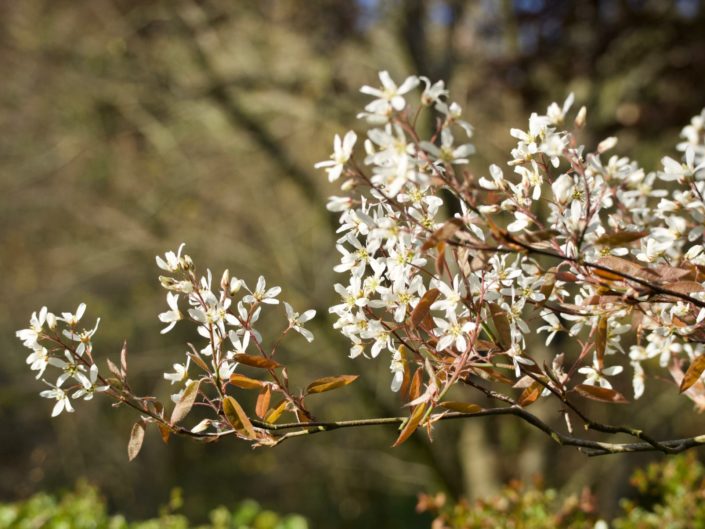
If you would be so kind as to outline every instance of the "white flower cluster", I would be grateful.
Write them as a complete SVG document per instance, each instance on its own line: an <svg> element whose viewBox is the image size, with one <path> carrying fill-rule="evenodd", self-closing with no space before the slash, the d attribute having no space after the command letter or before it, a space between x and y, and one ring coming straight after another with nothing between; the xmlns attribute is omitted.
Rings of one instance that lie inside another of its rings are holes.
<svg viewBox="0 0 705 529"><path fill-rule="evenodd" d="M98 368L92 360L92 338L97 330L100 319L91 330L79 329L79 323L85 313L86 305L81 303L75 313L64 312L58 317L44 307L37 313L32 314L28 328L17 331L16 335L31 352L26 361L32 371L37 371L37 379L41 379L51 388L41 392L40 396L55 400L52 417L59 415L62 411L73 412L72 399L90 400L96 392L106 391L109 387L99 375ZM44 377L46 370L51 367L56 368L59 373L55 383L48 382Z"/></svg>
<svg viewBox="0 0 705 529"><path fill-rule="evenodd" d="M167 290L166 300L169 310L158 315L161 322L168 324L161 333L169 332L179 320L189 320L197 325L197 333L205 340L201 348L186 352L186 362L173 364L173 372L164 373L164 378L174 384L178 384L183 388L171 397L174 402L179 402L184 392L192 382L189 371L192 360L197 363L216 386L222 388L238 367L238 356L247 354L250 349L256 354L264 354L263 336L256 328L263 307L278 305L281 288L277 286L268 288L264 277L260 276L254 289L250 289L243 280L231 276L227 269L223 274L219 284L214 287L212 274L209 269L204 276L197 277L192 259L187 255L182 255L183 243L176 252L167 252L165 256L156 258L157 266L170 275L160 276L161 285ZM292 330L299 333L310 342L315 337L302 326L316 315L314 309L298 314L288 303L284 303L288 325L281 334L283 335ZM179 300L183 296L186 306L182 311ZM213 421L207 421L206 428Z"/></svg>
<svg viewBox="0 0 705 529"><path fill-rule="evenodd" d="M342 177L344 196L332 197L327 208L341 213L338 244L341 259L335 270L349 275L348 282L334 286L342 301L329 310L339 318L335 326L351 341L350 357L390 352L393 391L401 387L406 359L401 351L417 353L413 360L422 366L429 357L443 366L442 354L471 361L487 359L488 340L511 358L517 375L534 363L525 346L533 311L546 323L534 332L548 332L547 346L563 330L584 344L577 369L586 385L612 389L609 378L625 371L615 354L631 362L635 398L644 393L643 361L659 356L662 368L677 356L691 361L704 353L705 311L692 302L649 290L648 283L705 301L705 201L705 111L682 130L684 162L664 157L664 170L647 173L630 159L604 154L616 146L616 138L606 138L592 151L577 142L573 129L584 126L587 111L583 107L572 122L567 117L574 102L572 93L562 105L550 104L545 115L531 114L528 130L511 129L511 135L518 140L507 166L514 171L510 177L497 164L489 167L489 176L477 179L457 170L475 150L470 143L455 140L459 131L470 137L473 129L461 119L460 106L449 101L444 84L410 76L398 87L386 71L380 73L381 88L363 87L362 92L375 98L359 116L369 124L361 156L355 158L356 133L336 136L332 158L316 166L326 168L331 182ZM439 123L430 140L421 139L414 126L418 112L426 108L435 112ZM442 190L449 190L457 201L455 218L449 220ZM638 343L624 350L622 336L636 329ZM553 267L534 257L532 252L556 257Z"/></svg>

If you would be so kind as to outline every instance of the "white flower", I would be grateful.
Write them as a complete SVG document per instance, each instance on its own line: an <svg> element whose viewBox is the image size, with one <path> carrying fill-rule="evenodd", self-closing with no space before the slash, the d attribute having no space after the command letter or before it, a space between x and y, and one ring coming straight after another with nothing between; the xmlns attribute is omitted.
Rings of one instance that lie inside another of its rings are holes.
<svg viewBox="0 0 705 529"><path fill-rule="evenodd" d="M91 400L95 392L103 392L109 389L109 385L97 386L96 384L98 377L98 367L94 364L90 366L88 377L83 377L82 382L82 388L76 391L72 396L73 400L82 397L86 400Z"/></svg>
<svg viewBox="0 0 705 529"><path fill-rule="evenodd" d="M16 331L16 336L22 341L24 346L31 349L36 349L38 346L38 340L43 330L43 327L47 319L47 307L42 307L38 314L33 312L30 320L30 324L29 328Z"/></svg>
<svg viewBox="0 0 705 529"><path fill-rule="evenodd" d="M362 87L360 91L365 94L378 98L366 106L365 110L372 114L386 116L393 110L400 111L404 109L406 102L403 96L419 84L419 78L415 76L410 76L403 82L401 86L397 86L391 78L387 71L380 71L379 78L382 84L382 88L374 88L366 85Z"/></svg>
<svg viewBox="0 0 705 529"><path fill-rule="evenodd" d="M76 313L74 314L66 312L62 312L62 316L59 320L63 321L70 326L76 326L82 317L85 312L86 308L86 303L81 303L78 307Z"/></svg>
<svg viewBox="0 0 705 529"><path fill-rule="evenodd" d="M161 334L165 334L169 332L183 316L179 310L178 305L178 294L174 294L168 291L166 298L168 305L171 310L159 314L158 319L164 323L168 323L167 327L161 330Z"/></svg>
<svg viewBox="0 0 705 529"><path fill-rule="evenodd" d="M51 416L54 417L58 416L64 410L69 413L73 412L75 410L72 406L67 393L59 387L49 386L53 389L42 391L40 394L41 397L53 399L57 401L53 408Z"/></svg>
<svg viewBox="0 0 705 529"><path fill-rule="evenodd" d="M540 315L547 323L547 325L539 327L536 331L538 333L544 331L550 332L545 342L548 347L558 331L564 330L563 329L559 319L554 313L550 312L544 312Z"/></svg>
<svg viewBox="0 0 705 529"><path fill-rule="evenodd" d="M595 358L592 366L584 366L578 369L579 373L586 375L586 379L583 383L587 385L598 385L603 388L612 389L612 384L604 377L618 375L623 371L623 367L618 365L613 366L600 369L597 358Z"/></svg>
<svg viewBox="0 0 705 529"><path fill-rule="evenodd" d="M177 271L183 266L184 262L181 257L181 253L186 243L182 243L179 247L177 253L170 251L166 253L164 259L156 255L156 262L159 268L168 272L172 273Z"/></svg>
<svg viewBox="0 0 705 529"><path fill-rule="evenodd" d="M394 351L392 359L390 366L390 371L392 372L393 376L391 384L391 392L398 392L403 382L404 372L404 367L401 354L399 351Z"/></svg>
<svg viewBox="0 0 705 529"><path fill-rule="evenodd" d="M289 326L304 337L308 342L312 342L314 339L314 335L307 329L303 328L303 324L315 317L316 311L312 309L306 311L301 315L293 310L290 304L284 302L285 309L289 323Z"/></svg>
<svg viewBox="0 0 705 529"><path fill-rule="evenodd" d="M243 297L242 301L245 303L250 303L279 304L279 302L276 298L281 291L281 287L276 286L266 290L266 284L264 276L259 276L255 291L250 294Z"/></svg>
<svg viewBox="0 0 705 529"><path fill-rule="evenodd" d="M47 349L43 346L37 345L31 354L26 358L26 363L30 365L30 369L34 371L38 371L36 378L40 379L48 364L49 357Z"/></svg>
<svg viewBox="0 0 705 529"><path fill-rule="evenodd" d="M181 383L187 381L189 376L188 371L190 363L190 357L187 357L187 362L183 365L177 363L173 364L174 373L164 373L164 379L169 380L172 385L175 383Z"/></svg>
<svg viewBox="0 0 705 529"><path fill-rule="evenodd" d="M343 141L337 133L334 138L334 151L331 156L331 160L328 160L316 163L314 167L319 168L325 167L328 174L328 178L330 182L337 180L341 175L345 165L350 159L355 144L358 136L352 131L350 131L345 134Z"/></svg>
<svg viewBox="0 0 705 529"><path fill-rule="evenodd" d="M474 322L468 321L460 324L457 320L457 316L453 313L449 313L448 320L437 318L433 318L437 327L436 332L440 338L437 345L437 350L441 351L453 345L461 353L465 352L468 344L467 339L467 335L474 330L476 326Z"/></svg>

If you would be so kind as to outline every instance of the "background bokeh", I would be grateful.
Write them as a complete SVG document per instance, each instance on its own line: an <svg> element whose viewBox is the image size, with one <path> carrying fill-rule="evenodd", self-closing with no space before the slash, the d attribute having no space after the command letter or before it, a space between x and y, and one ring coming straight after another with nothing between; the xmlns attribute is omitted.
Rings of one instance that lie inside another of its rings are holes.
<svg viewBox="0 0 705 529"><path fill-rule="evenodd" d="M153 256L184 242L198 266L211 268L218 277L224 268L252 283L263 273L296 308L318 308L313 346L301 339L288 341L283 352L295 381L342 372L365 373L361 381L320 402L317 415L333 418L398 414L398 403L388 390L388 362L346 359L347 347L325 318L333 299L335 221L324 208L325 198L336 190L311 166L329 155L333 134L360 127L354 116L365 101L358 86L377 83L376 72L387 68L397 80L413 72L446 81L476 131L477 152L470 169L481 175L491 162L503 163L512 144L508 127L524 127L529 113L575 92L578 104L588 106L588 145L614 134L621 139L616 151L655 169L662 154L673 154L679 129L705 106L705 4L698 0L480 0L476 1L272 0L27 0L0 3L0 258L0 348L0 499L7 500L70 486L82 476L101 487L112 509L137 517L153 516L175 486L184 488L184 511L197 520L215 506L252 498L279 511L305 514L314 527L425 527L429 520L414 513L417 492L443 490L455 497L489 494L510 478L543 474L551 485L574 491L585 485L594 485L608 513L640 456L590 460L570 449L558 449L541 436L508 418L441 425L431 444L420 434L397 450L389 448L396 434L385 427L334 432L255 451L233 439L205 446L174 438L166 447L152 430L137 461L128 464L125 447L133 415L99 399L79 405L78 413L49 419L51 404L36 397L43 385L26 370L24 350L13 335L42 304L57 312L88 302L88 318L102 317L96 354L115 359L126 336L133 384L142 393L169 394L161 374L183 356L188 326L161 337L156 316L165 307ZM652 383L644 402L603 418L626 418L662 436L695 432L703 421L668 383Z"/></svg>

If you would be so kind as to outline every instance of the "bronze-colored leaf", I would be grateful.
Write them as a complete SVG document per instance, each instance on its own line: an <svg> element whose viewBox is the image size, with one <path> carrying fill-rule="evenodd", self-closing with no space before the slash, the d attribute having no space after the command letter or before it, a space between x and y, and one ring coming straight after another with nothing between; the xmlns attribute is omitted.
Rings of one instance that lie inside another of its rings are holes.
<svg viewBox="0 0 705 529"><path fill-rule="evenodd" d="M511 327L506 313L495 303L490 303L489 305L492 319L495 329L497 332L498 345L505 351L511 346Z"/></svg>
<svg viewBox="0 0 705 529"><path fill-rule="evenodd" d="M413 409L409 419L406 422L398 437L392 447L398 446L408 439L415 430L416 430L424 416L427 408L427 403L421 403Z"/></svg>
<svg viewBox="0 0 705 529"><path fill-rule="evenodd" d="M345 386L355 381L358 377L358 375L338 375L340 376L326 377L318 379L309 384L306 390L306 394L315 394L330 391Z"/></svg>
<svg viewBox="0 0 705 529"><path fill-rule="evenodd" d="M233 373L229 379L230 383L240 388L245 389L259 389L266 385L264 382L254 379L238 373Z"/></svg>
<svg viewBox="0 0 705 529"><path fill-rule="evenodd" d="M677 292L681 294L690 295L697 292L701 292L705 290L705 288L700 283L693 281L688 281L685 280L681 281L677 281L673 283L665 284L664 287L672 291Z"/></svg>
<svg viewBox="0 0 705 529"><path fill-rule="evenodd" d="M654 268L654 271L659 274L660 277L663 282L673 282L681 280L694 280L696 275L692 269L687 269L669 266L667 265L659 265Z"/></svg>
<svg viewBox="0 0 705 529"><path fill-rule="evenodd" d="M619 231L609 234L605 234L595 240L595 244L600 245L604 245L612 247L630 243L640 239L648 235L648 231Z"/></svg>
<svg viewBox="0 0 705 529"><path fill-rule="evenodd" d="M236 431L247 438L254 439L256 436L254 429L250 420L238 402L231 396L226 396L223 401L223 411L227 420Z"/></svg>
<svg viewBox="0 0 705 529"><path fill-rule="evenodd" d="M416 327L423 321L428 314L431 306L439 296L440 292L438 289L432 288L426 292L417 304L411 313L410 320L412 325Z"/></svg>
<svg viewBox="0 0 705 529"><path fill-rule="evenodd" d="M145 426L142 421L138 421L133 425L127 447L129 461L134 460L140 452L144 439L145 430Z"/></svg>
<svg viewBox="0 0 705 529"><path fill-rule="evenodd" d="M577 393L586 398L598 401L612 403L621 403L619 404L627 403L627 399L620 393L614 390L606 388L584 384L578 384L574 389Z"/></svg>
<svg viewBox="0 0 705 529"><path fill-rule="evenodd" d="M408 401L411 402L417 399L421 394L421 384L422 374L423 368L419 367L415 372L411 380L408 392Z"/></svg>
<svg viewBox="0 0 705 529"><path fill-rule="evenodd" d="M269 384L261 389L256 402L256 406L255 411L257 415L260 419L264 418L269 408L271 397L271 389Z"/></svg>
<svg viewBox="0 0 705 529"><path fill-rule="evenodd" d="M200 381L196 380L189 383L185 389L179 401L176 405L172 413L170 421L172 425L176 424L185 418L190 411L197 397L200 386Z"/></svg>
<svg viewBox="0 0 705 529"><path fill-rule="evenodd" d="M171 429L165 424L160 422L159 424L158 422L158 429L159 427L161 437L164 444L167 444L169 440L171 432Z"/></svg>
<svg viewBox="0 0 705 529"><path fill-rule="evenodd" d="M608 329L607 326L607 318L604 316L600 316L598 320L597 327L595 334L595 348L597 356L598 365L601 370L604 366L604 357L606 349Z"/></svg>
<svg viewBox="0 0 705 529"><path fill-rule="evenodd" d="M233 357L235 361L252 367L267 369L274 369L280 367L280 364L272 359L269 359L262 356L243 354L237 354Z"/></svg>
<svg viewBox="0 0 705 529"><path fill-rule="evenodd" d="M695 358L688 368L680 385L679 391L682 392L686 391L698 381L705 370L705 355L702 355Z"/></svg>
<svg viewBox="0 0 705 529"><path fill-rule="evenodd" d="M126 377L127 373L127 342L125 339L122 347L120 356L122 376L123 380Z"/></svg>
<svg viewBox="0 0 705 529"><path fill-rule="evenodd" d="M479 412L483 410L483 408L476 404L454 401L439 402L439 406L446 409L463 413L475 413Z"/></svg>
<svg viewBox="0 0 705 529"><path fill-rule="evenodd" d="M534 382L523 390L517 402L520 407L526 407L533 403L540 397L543 387L538 381L534 381Z"/></svg>
<svg viewBox="0 0 705 529"><path fill-rule="evenodd" d="M596 275L612 272L616 272L647 281L652 281L659 282L660 276L655 272L639 264L619 257L609 255L600 258L596 263L608 269L608 271L593 269ZM625 280L621 276L620 280Z"/></svg>

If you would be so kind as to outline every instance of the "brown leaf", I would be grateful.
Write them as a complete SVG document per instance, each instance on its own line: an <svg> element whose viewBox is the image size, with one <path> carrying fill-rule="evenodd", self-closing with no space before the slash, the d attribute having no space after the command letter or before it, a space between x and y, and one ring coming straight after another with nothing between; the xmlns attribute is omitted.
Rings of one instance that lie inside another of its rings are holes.
<svg viewBox="0 0 705 529"><path fill-rule="evenodd" d="M358 375L338 375L340 376L326 377L318 379L309 384L306 390L306 394L315 394L333 390L347 385L355 381L358 377Z"/></svg>
<svg viewBox="0 0 705 529"><path fill-rule="evenodd" d="M259 389L265 386L264 382L236 373L231 375L229 380L231 384L243 389Z"/></svg>
<svg viewBox="0 0 705 529"><path fill-rule="evenodd" d="M430 236L424 243L420 249L425 252L442 242L451 238L463 225L462 220L454 218L447 221Z"/></svg>
<svg viewBox="0 0 705 529"><path fill-rule="evenodd" d="M235 361L253 367L267 369L274 369L281 366L279 363L271 359L266 358L261 356L244 354L237 354L233 357Z"/></svg>
<svg viewBox="0 0 705 529"><path fill-rule="evenodd" d="M658 282L661 278L657 273L639 264L614 256L609 255L600 258L597 262L600 266L610 269L612 271L627 275L648 281L654 281ZM601 270L593 269L595 274L606 273L610 275L617 275ZM620 277L620 280L624 280L625 278Z"/></svg>
<svg viewBox="0 0 705 529"><path fill-rule="evenodd" d="M425 293L413 310L410 317L411 324L416 327L423 321L428 314L431 306L439 296L440 292L438 289L432 288Z"/></svg>
<svg viewBox="0 0 705 529"><path fill-rule="evenodd" d="M227 420L236 431L247 438L254 439L256 436L254 429L250 420L238 402L232 396L226 396L223 401L223 411Z"/></svg>
<svg viewBox="0 0 705 529"><path fill-rule="evenodd" d="M618 392L614 390L606 388L584 384L578 384L574 389L577 393L586 398L602 402L617 403L623 404L628 402L626 398Z"/></svg>
<svg viewBox="0 0 705 529"><path fill-rule="evenodd" d="M672 291L687 295L690 295L696 292L701 292L705 289L700 283L693 281L688 281L684 280L668 284L665 284L664 287Z"/></svg>
<svg viewBox="0 0 705 529"><path fill-rule="evenodd" d="M164 444L167 444L169 440L171 431L169 427L165 424L160 422L158 425L160 432L161 437Z"/></svg>
<svg viewBox="0 0 705 529"><path fill-rule="evenodd" d="M654 268L654 270L660 276L662 281L667 282L672 282L684 279L693 280L695 275L694 271L690 269L686 269L664 265L660 265Z"/></svg>
<svg viewBox="0 0 705 529"><path fill-rule="evenodd" d="M185 418L190 411L198 395L200 384L200 380L191 381L185 389L179 401L176 405L172 413L170 421L172 425L176 424Z"/></svg>
<svg viewBox="0 0 705 529"><path fill-rule="evenodd" d="M607 318L604 316L600 316L598 320L597 327L595 334L595 345L597 356L598 365L601 370L604 366L604 358L607 342L607 336L608 332L607 327Z"/></svg>
<svg viewBox="0 0 705 529"><path fill-rule="evenodd" d="M534 381L534 382L523 390L517 402L519 406L523 407L527 407L538 399L541 394L543 387L538 381Z"/></svg>
<svg viewBox="0 0 705 529"><path fill-rule="evenodd" d="M142 421L138 421L133 425L127 447L129 461L134 460L140 452L144 439L145 430L145 426Z"/></svg>
<svg viewBox="0 0 705 529"><path fill-rule="evenodd" d="M511 345L511 329L507 315L496 303L490 303L489 305L492 319L498 336L499 346L506 351Z"/></svg>
<svg viewBox="0 0 705 529"><path fill-rule="evenodd" d="M260 419L264 418L268 411L271 398L271 389L269 385L263 387L259 394L256 402L256 406L255 411L257 415Z"/></svg>
<svg viewBox="0 0 705 529"><path fill-rule="evenodd" d="M421 381L423 368L419 367L415 372L411 380L408 392L408 401L411 402L417 399L421 394Z"/></svg>
<svg viewBox="0 0 705 529"><path fill-rule="evenodd" d="M679 391L682 393L687 390L697 382L705 369L705 354L700 356L696 357L690 365L680 385Z"/></svg>
<svg viewBox="0 0 705 529"><path fill-rule="evenodd" d="M479 412L483 410L483 408L476 404L454 401L439 402L439 406L446 409L463 413L475 413Z"/></svg>
<svg viewBox="0 0 705 529"><path fill-rule="evenodd" d="M605 234L595 240L595 244L599 245L618 246L636 241L648 235L648 231L619 231L611 234Z"/></svg>
<svg viewBox="0 0 705 529"><path fill-rule="evenodd" d="M424 403L415 407L397 439L392 446L394 447L398 446L408 439L415 430L416 430L424 416L428 405Z"/></svg>

